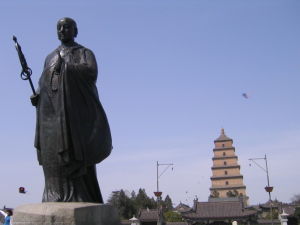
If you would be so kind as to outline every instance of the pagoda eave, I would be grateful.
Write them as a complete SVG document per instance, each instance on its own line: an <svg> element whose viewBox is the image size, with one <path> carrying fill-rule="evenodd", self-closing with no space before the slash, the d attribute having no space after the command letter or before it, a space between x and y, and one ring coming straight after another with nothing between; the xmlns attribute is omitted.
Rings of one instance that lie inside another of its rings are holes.
<svg viewBox="0 0 300 225"><path fill-rule="evenodd" d="M223 147L221 148L214 148L213 151L220 151L233 150L235 153L235 147Z"/></svg>
<svg viewBox="0 0 300 225"><path fill-rule="evenodd" d="M229 165L227 166L215 166L211 167L212 170L223 169L238 168L240 169L240 166L238 165Z"/></svg>
<svg viewBox="0 0 300 225"><path fill-rule="evenodd" d="M214 143L221 142L233 142L233 140L231 139L227 139L221 140L223 139L219 140L214 140Z"/></svg>
<svg viewBox="0 0 300 225"><path fill-rule="evenodd" d="M225 180L230 179L242 179L243 177L243 175L240 175L236 176L224 176L212 177L209 179L214 180L220 180L227 179Z"/></svg>
<svg viewBox="0 0 300 225"><path fill-rule="evenodd" d="M225 187L224 186L220 187L211 187L210 189L211 191L216 190L225 190L234 189L232 190L237 189L246 189L246 186L243 185L239 186L231 186L229 185Z"/></svg>
<svg viewBox="0 0 300 225"><path fill-rule="evenodd" d="M217 157L213 157L212 160L218 160L231 159L236 159L239 157L235 156L221 156Z"/></svg>

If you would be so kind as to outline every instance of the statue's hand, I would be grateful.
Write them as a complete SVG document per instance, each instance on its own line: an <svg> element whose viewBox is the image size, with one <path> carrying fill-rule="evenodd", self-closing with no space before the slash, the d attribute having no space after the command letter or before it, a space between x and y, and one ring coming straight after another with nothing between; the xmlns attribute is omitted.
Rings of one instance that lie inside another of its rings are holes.
<svg viewBox="0 0 300 225"><path fill-rule="evenodd" d="M37 93L36 95L32 95L30 98L31 102L33 106L37 106L39 100L39 96Z"/></svg>

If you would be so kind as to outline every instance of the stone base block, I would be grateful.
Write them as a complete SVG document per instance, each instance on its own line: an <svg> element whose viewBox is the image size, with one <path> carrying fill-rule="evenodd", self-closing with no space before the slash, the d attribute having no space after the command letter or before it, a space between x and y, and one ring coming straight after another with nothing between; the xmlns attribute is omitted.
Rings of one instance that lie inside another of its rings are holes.
<svg viewBox="0 0 300 225"><path fill-rule="evenodd" d="M14 209L14 214L12 219L13 225L120 225L120 223L118 215L117 210L110 205L103 204L87 203L44 203L30 204L19 206Z"/></svg>

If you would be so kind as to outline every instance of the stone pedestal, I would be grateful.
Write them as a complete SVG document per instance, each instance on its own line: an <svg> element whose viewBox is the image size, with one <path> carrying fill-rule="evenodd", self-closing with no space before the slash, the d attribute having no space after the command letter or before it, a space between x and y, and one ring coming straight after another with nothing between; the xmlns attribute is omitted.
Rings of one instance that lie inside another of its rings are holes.
<svg viewBox="0 0 300 225"><path fill-rule="evenodd" d="M14 209L13 221L12 221L14 225L120 225L117 210L110 205L103 204L87 203L40 203L36 204L29 204L20 206Z"/></svg>

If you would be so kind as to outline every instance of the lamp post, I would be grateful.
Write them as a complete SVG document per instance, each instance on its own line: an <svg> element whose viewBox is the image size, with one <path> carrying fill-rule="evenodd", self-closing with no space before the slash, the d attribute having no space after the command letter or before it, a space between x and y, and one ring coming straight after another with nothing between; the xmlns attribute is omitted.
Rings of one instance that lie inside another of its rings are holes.
<svg viewBox="0 0 300 225"><path fill-rule="evenodd" d="M156 164L157 176L156 182L157 184L157 189L154 193L154 194L157 198L157 202L158 218L158 224L161 224L160 217L160 202L162 193L163 192L159 191L159 178L166 172L169 167L175 165L172 163L159 163L158 160ZM161 173L160 175L159 172L159 166L165 166L165 168ZM173 166L172 169L173 171Z"/></svg>
<svg viewBox="0 0 300 225"><path fill-rule="evenodd" d="M273 225L273 211L272 206L271 193L273 190L273 186L270 186L269 177L268 166L266 153L264 157L265 158L250 158L249 160L253 162L255 164L265 172L266 172L267 178L267 186L265 188L266 192L268 192L270 205L270 209L271 223ZM258 160L265 160L265 167L262 166L256 162Z"/></svg>

